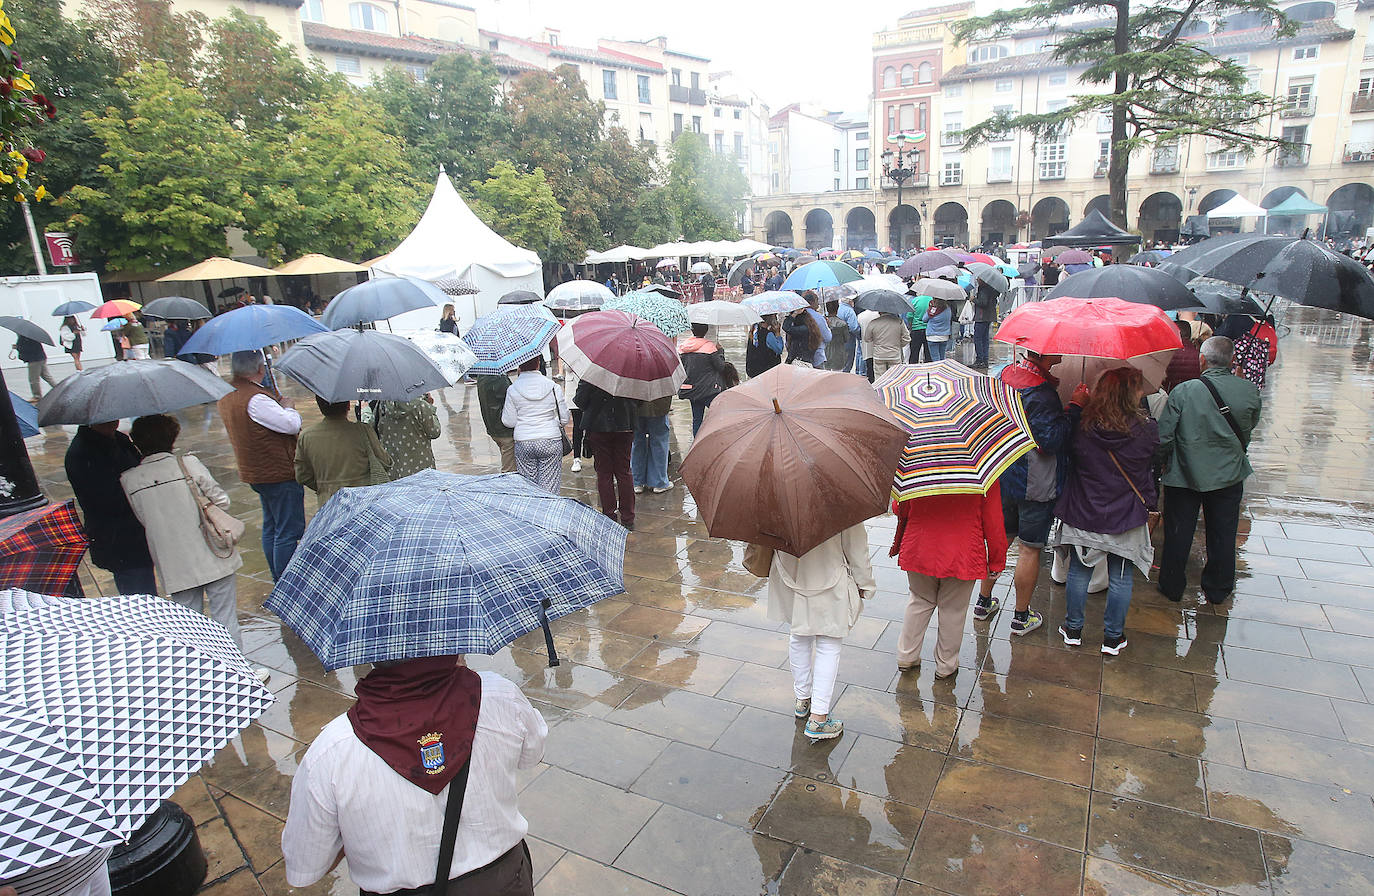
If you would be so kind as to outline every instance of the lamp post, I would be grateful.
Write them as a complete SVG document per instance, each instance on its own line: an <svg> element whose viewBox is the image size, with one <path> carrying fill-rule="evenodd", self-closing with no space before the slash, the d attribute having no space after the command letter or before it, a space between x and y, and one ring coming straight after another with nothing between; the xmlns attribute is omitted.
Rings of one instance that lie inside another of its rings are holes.
<svg viewBox="0 0 1374 896"><path fill-rule="evenodd" d="M898 211L896 251L902 252L902 224L900 214L902 203L902 192L904 183L919 174L919 151L914 145L924 140L926 135L920 132L911 134L900 133L888 138L890 142L896 144L897 150L895 154L890 150L886 150L881 154L883 175L897 184Z"/></svg>
<svg viewBox="0 0 1374 896"><path fill-rule="evenodd" d="M919 204L921 222L924 223L927 219L927 212L928 204L926 200L921 200ZM932 240L925 245L933 245L934 240L933 225L932 221ZM918 243L922 242L918 234Z"/></svg>

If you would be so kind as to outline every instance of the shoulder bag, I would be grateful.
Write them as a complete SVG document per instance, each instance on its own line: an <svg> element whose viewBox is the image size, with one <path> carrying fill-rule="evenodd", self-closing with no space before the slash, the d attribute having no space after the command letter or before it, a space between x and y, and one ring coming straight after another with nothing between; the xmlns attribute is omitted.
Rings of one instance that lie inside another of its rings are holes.
<svg viewBox="0 0 1374 896"><path fill-rule="evenodd" d="M1232 415L1230 408L1223 400L1218 390L1205 376L1200 376L1199 379L1212 395L1219 410L1222 414L1228 425L1244 450L1248 450L1248 441L1244 436L1240 427Z"/></svg>
<svg viewBox="0 0 1374 896"><path fill-rule="evenodd" d="M1151 510L1140 491L1121 465L1112 450L1108 449L1109 456L1121 475L1147 512L1147 523L1148 531L1153 532L1159 523L1160 515L1157 511Z"/></svg>
<svg viewBox="0 0 1374 896"><path fill-rule="evenodd" d="M561 456L566 457L572 454L573 448L573 444L567 434L566 428L562 421L563 415L561 403L558 398L557 387L551 387L550 396L554 399L556 412L556 418L561 440Z"/></svg>
<svg viewBox="0 0 1374 896"><path fill-rule="evenodd" d="M178 455L177 462L198 508L201 532L207 547L217 558L226 559L232 555L245 530L245 524L209 499L187 470L184 460Z"/></svg>

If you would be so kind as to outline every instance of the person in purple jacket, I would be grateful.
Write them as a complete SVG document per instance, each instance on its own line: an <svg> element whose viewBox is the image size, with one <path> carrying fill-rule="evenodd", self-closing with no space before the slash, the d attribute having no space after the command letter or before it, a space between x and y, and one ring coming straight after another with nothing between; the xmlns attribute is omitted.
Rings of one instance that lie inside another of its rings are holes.
<svg viewBox="0 0 1374 896"><path fill-rule="evenodd" d="M1132 596L1132 564L1148 578L1154 555L1147 522L1157 503L1151 459L1159 443L1158 427L1141 404L1146 388L1141 372L1131 367L1106 371L1093 388L1071 442L1071 471L1054 510L1061 523L1056 545L1068 546L1070 565L1067 582L1065 620L1058 630L1067 646L1081 646L1086 598L1093 567L1105 557L1109 580L1104 617L1103 654L1117 655L1127 644L1123 628Z"/></svg>

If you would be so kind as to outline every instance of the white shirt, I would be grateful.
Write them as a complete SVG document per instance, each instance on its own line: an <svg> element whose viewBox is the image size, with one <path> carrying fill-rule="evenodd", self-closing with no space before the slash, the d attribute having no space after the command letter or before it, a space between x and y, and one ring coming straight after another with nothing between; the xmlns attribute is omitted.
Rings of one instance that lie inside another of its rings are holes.
<svg viewBox="0 0 1374 896"><path fill-rule="evenodd" d="M401 776L357 737L346 714L332 720L310 746L294 778L289 813L281 841L288 882L293 887L309 886L325 876L342 848L352 878L360 888L381 893L433 884L448 788L434 796ZM529 769L542 759L548 726L514 683L493 672L481 672L482 695L469 776L449 879L492 862L523 840L529 825L518 809L516 769Z"/></svg>
<svg viewBox="0 0 1374 896"><path fill-rule="evenodd" d="M248 402L246 408L249 418L260 425L275 432L288 435L294 435L299 433L302 423L299 413L293 409L285 407L267 395L259 393L252 396Z"/></svg>
<svg viewBox="0 0 1374 896"><path fill-rule="evenodd" d="M569 406L561 388L548 378L534 371L525 371L516 378L507 392L502 414L502 424L513 429L514 441L526 441L546 439L560 439L560 433L570 418Z"/></svg>

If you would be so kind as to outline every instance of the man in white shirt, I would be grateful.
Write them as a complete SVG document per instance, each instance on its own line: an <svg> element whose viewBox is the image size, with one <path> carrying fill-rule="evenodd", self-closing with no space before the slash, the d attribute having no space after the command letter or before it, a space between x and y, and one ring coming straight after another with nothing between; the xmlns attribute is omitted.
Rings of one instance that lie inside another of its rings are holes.
<svg viewBox="0 0 1374 896"><path fill-rule="evenodd" d="M309 748L295 776L287 822L281 839L288 883L296 888L312 885L346 857L350 875L364 895L424 893L434 881L450 786L459 786L464 762L471 758L448 879L463 879L458 891L468 896L533 894L532 871L524 838L529 824L519 811L517 770L531 768L542 759L548 727L515 684L492 672L474 673L456 656L378 664L357 686L358 705L329 723Z"/></svg>

